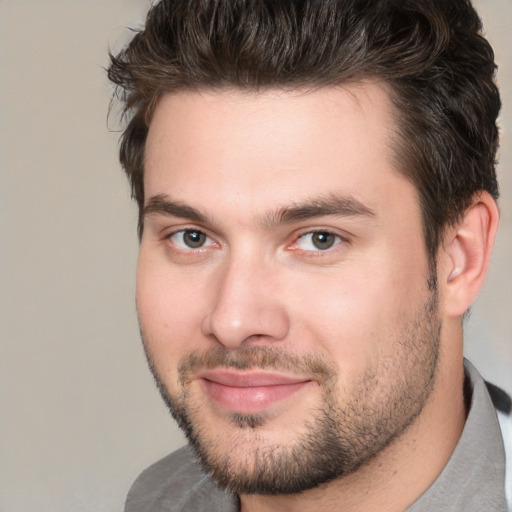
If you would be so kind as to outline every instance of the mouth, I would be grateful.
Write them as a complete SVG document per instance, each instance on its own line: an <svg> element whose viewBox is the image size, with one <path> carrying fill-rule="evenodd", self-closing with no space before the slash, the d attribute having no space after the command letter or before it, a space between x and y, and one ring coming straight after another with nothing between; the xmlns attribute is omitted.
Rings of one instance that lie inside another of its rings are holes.
<svg viewBox="0 0 512 512"><path fill-rule="evenodd" d="M224 368L204 371L197 376L203 391L213 402L227 412L245 414L257 414L290 397L313 383L312 379L297 377L293 377L281 374L250 370L242 371Z"/></svg>

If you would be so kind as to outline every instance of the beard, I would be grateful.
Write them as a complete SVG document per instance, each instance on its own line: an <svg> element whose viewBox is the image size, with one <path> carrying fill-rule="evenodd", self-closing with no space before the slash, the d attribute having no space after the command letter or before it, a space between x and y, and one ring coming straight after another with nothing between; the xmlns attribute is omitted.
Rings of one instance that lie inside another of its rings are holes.
<svg viewBox="0 0 512 512"><path fill-rule="evenodd" d="M433 288L420 309L405 321L396 336L396 350L391 354L384 354L354 382L347 383L340 399L340 380L336 367L317 355L298 355L273 347L241 347L234 351L219 345L207 351L190 353L179 362L178 375L181 392L170 392L150 355L148 340L142 335L147 358L158 388L173 417L184 432L194 452L205 470L221 487L238 495L247 494L277 495L299 493L353 473L368 463L403 434L421 413L434 387L439 355L439 339L441 324L437 314L438 306L437 291ZM197 370L229 367L239 369L279 370L312 376L319 385L321 397L296 435L286 437L279 443L266 437L264 429L269 419L266 414L231 414L227 426L220 423L212 427L204 420L204 402L190 391L191 377ZM219 441L211 431L219 430L223 441L229 437L229 448L219 448Z"/></svg>

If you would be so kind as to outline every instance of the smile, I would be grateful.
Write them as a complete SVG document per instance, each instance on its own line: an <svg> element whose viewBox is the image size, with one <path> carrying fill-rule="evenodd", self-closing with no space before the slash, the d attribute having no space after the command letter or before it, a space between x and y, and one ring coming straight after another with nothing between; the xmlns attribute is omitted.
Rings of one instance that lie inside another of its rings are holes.
<svg viewBox="0 0 512 512"><path fill-rule="evenodd" d="M224 410L244 414L253 414L262 412L277 403L293 395L313 382L309 379L300 378L264 372L243 372L217 369L204 372L198 377L202 388L206 395Z"/></svg>

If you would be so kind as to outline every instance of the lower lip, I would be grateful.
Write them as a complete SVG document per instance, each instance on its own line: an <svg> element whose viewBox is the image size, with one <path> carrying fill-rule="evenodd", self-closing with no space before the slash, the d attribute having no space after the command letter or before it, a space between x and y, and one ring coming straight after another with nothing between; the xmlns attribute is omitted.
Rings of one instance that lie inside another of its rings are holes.
<svg viewBox="0 0 512 512"><path fill-rule="evenodd" d="M262 412L277 403L293 395L308 385L310 381L278 385L247 387L236 387L228 386L207 380L202 380L203 386L207 394L218 404L224 409L228 411L245 414L253 414Z"/></svg>

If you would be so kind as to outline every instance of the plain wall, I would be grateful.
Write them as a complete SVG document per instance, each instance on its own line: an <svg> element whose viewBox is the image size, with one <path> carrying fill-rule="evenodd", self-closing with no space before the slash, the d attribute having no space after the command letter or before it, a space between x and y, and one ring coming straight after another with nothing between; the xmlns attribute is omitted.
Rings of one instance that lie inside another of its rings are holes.
<svg viewBox="0 0 512 512"><path fill-rule="evenodd" d="M149 0L0 0L0 362L0 512L38 512L121 511L126 492L134 478L145 466L184 443L158 395L146 366L139 339L134 302L134 279L137 251L135 206L130 202L127 184L117 162L117 133L109 132L106 117L111 90L104 73L109 45L118 49L129 34L123 27L138 25L149 4ZM512 155L512 30L512 2L508 0L479 0L477 4L500 65L499 79L505 104L500 122L503 136L499 170L502 191L500 232L487 285L474 307L466 331L466 352L488 379L512 391Z"/></svg>

